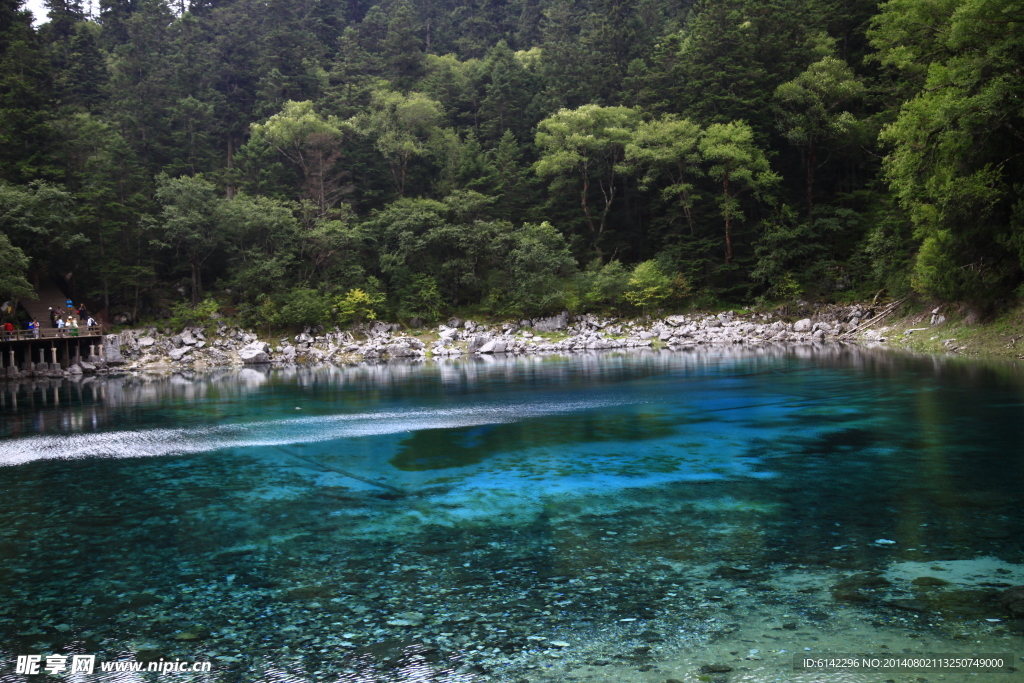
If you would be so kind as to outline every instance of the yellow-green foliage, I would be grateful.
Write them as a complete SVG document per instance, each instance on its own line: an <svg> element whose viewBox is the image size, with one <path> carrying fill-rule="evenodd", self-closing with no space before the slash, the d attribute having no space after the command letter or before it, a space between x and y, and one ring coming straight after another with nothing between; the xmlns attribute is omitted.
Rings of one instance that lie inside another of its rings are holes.
<svg viewBox="0 0 1024 683"><path fill-rule="evenodd" d="M649 260L639 264L635 267L629 280L627 289L624 296L627 301L635 306L645 309L649 306L656 305L664 301L672 292L672 281L663 273L655 260Z"/></svg>
<svg viewBox="0 0 1024 683"><path fill-rule="evenodd" d="M335 308L339 321L343 323L358 322L365 320L375 320L377 316L377 307L381 305L385 298L383 294L369 293L357 288L352 288L344 295L337 298Z"/></svg>

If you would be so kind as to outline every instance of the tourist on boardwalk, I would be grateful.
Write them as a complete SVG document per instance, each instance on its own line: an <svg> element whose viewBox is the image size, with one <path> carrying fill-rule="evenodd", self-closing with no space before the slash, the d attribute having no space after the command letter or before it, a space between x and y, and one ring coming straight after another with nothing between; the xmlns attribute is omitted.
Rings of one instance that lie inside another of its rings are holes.
<svg viewBox="0 0 1024 683"><path fill-rule="evenodd" d="M56 321L57 333L58 338L63 336L63 331L65 324L63 318L58 317Z"/></svg>
<svg viewBox="0 0 1024 683"><path fill-rule="evenodd" d="M89 329L90 334L97 325L97 323L93 317L89 316L87 320L86 324Z"/></svg>
<svg viewBox="0 0 1024 683"><path fill-rule="evenodd" d="M59 318L59 313L54 310L53 307L49 307L49 314L51 322L51 326L56 329L58 326L57 322Z"/></svg>
<svg viewBox="0 0 1024 683"><path fill-rule="evenodd" d="M80 321L84 323L88 316L88 312L85 304L83 303L79 305L78 312L78 316Z"/></svg>
<svg viewBox="0 0 1024 683"><path fill-rule="evenodd" d="M40 324L38 320L34 318L29 324L29 327L32 332L34 338L38 339L40 335Z"/></svg>
<svg viewBox="0 0 1024 683"><path fill-rule="evenodd" d="M12 337L15 330L13 325L10 321L6 321L3 327L5 337Z"/></svg>
<svg viewBox="0 0 1024 683"><path fill-rule="evenodd" d="M70 335L77 338L79 330L79 325L77 320L73 316L69 316L67 325L70 329Z"/></svg>

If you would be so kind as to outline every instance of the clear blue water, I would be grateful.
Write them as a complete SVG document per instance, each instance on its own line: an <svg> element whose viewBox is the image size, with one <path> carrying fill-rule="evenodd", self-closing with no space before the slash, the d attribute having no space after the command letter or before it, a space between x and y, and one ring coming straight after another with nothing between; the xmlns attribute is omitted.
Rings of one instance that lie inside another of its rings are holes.
<svg viewBox="0 0 1024 683"><path fill-rule="evenodd" d="M666 662L728 641L754 613L792 620L779 637L813 627L842 637L843 614L862 615L871 625L954 638L985 633L1019 646L1021 625L999 606L999 591L1024 577L1024 373L1014 367L914 357L846 347L792 347L365 365L340 368L244 370L205 375L0 384L0 681L40 680L12 673L17 654L93 653L101 660L200 660L214 663L209 674L173 674L179 681L570 681L586 670L617 671L601 680L665 680ZM932 574L979 566L974 577L935 588L900 583L894 573L923 564ZM883 576L889 585L845 584L843 578ZM109 673L94 680L142 680L149 675ZM744 640L742 652L771 642Z"/></svg>

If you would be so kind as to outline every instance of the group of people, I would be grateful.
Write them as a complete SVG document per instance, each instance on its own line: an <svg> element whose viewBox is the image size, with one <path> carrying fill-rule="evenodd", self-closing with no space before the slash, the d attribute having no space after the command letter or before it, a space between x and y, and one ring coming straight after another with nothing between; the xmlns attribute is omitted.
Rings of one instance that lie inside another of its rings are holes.
<svg viewBox="0 0 1024 683"><path fill-rule="evenodd" d="M70 299L66 301L67 315L66 320L60 306L56 310L53 306L49 308L49 315L52 328L58 330L57 337L66 335L74 337L78 337L80 328L94 328L99 324L89 313L85 305L74 306ZM40 335L41 325L38 319L33 319L25 325L33 337L38 339ZM17 328L11 320L7 320L2 326L3 336L7 338L14 337Z"/></svg>
<svg viewBox="0 0 1024 683"><path fill-rule="evenodd" d="M92 328L98 324L88 312L85 304L81 304L76 308L70 299L66 301L68 315L65 321L60 311L50 307L50 317L52 327L58 330L58 337L66 330L71 337L78 336L80 327ZM38 337L39 323L34 320L34 336Z"/></svg>

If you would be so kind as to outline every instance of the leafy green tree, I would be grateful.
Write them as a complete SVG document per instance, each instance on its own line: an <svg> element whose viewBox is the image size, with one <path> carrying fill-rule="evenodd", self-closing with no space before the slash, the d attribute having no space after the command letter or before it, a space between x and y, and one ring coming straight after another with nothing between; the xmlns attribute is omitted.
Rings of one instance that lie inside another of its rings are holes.
<svg viewBox="0 0 1024 683"><path fill-rule="evenodd" d="M66 186L74 195L78 223L89 243L77 249L76 282L88 288L88 293L101 299L103 308L109 310L112 300L132 301L134 319L137 314L143 289L154 281L153 256L146 222L139 219L140 215L152 209L149 184L134 152L112 124L102 118L88 113L75 113L52 122L51 127L60 143L55 146L54 161L62 168Z"/></svg>
<svg viewBox="0 0 1024 683"><path fill-rule="evenodd" d="M262 294L281 291L296 283L295 272L300 229L293 202L279 200L275 198L238 193L231 201L217 203L217 218L226 240L231 275L230 282L233 289L255 301Z"/></svg>
<svg viewBox="0 0 1024 683"><path fill-rule="evenodd" d="M595 258L584 269L574 275L568 288L566 304L571 311L606 310L617 308L621 303L632 273L625 268L617 258L603 264L600 258Z"/></svg>
<svg viewBox="0 0 1024 683"><path fill-rule="evenodd" d="M640 182L641 188L645 189L657 182L660 177L667 177L668 183L662 190L662 196L671 203L676 204L683 210L691 236L694 234L694 221L692 211L695 199L692 180L702 175L698 145L701 133L700 126L690 121L670 114L657 119L640 123L632 139L625 147L625 163L629 170L643 170Z"/></svg>
<svg viewBox="0 0 1024 683"><path fill-rule="evenodd" d="M107 88L110 95L105 111L148 171L155 174L166 162L165 138L168 106L173 99L173 79L168 71L173 62L171 58L173 16L166 4L152 0L137 0L124 18L121 25L127 39L115 47L108 61L109 79Z"/></svg>
<svg viewBox="0 0 1024 683"><path fill-rule="evenodd" d="M808 225L813 222L814 208L814 182L816 170L820 167L819 154L828 151L828 145L833 142L841 143L858 123L846 106L864 95L865 88L845 62L834 57L826 57L810 66L796 78L779 86L774 93L779 106L779 127L789 141L801 149L805 165L807 218Z"/></svg>
<svg viewBox="0 0 1024 683"><path fill-rule="evenodd" d="M898 117L882 131L881 138L891 149L884 162L885 178L913 223L915 236L920 243L914 274L915 288L926 294L947 298L994 298L1019 282L1022 259L1013 245L1020 242L1019 181L1024 175L1024 114L1019 104L1024 85L1020 64L1024 62L1024 16L1014 0L889 0L872 22L871 37L883 63L898 69L921 87L901 108Z"/></svg>
<svg viewBox="0 0 1024 683"><path fill-rule="evenodd" d="M26 186L17 186L0 182L0 231L29 259L36 283L52 269L73 265L74 254L88 243L88 238L80 231L72 195L62 188L48 183L38 181Z"/></svg>
<svg viewBox="0 0 1024 683"><path fill-rule="evenodd" d="M316 289L299 287L288 291L280 300L274 322L291 327L299 327L307 325L314 326L327 323L331 320L333 305L332 299Z"/></svg>
<svg viewBox="0 0 1024 683"><path fill-rule="evenodd" d="M573 178L580 184L580 202L590 236L592 249L599 255L608 217L619 189L619 167L624 158L626 146L632 139L639 119L638 111L625 107L603 107L596 105L585 105L574 110L564 109L540 122L537 127L536 144L542 155L534 167L540 177ZM596 216L593 209L592 186L598 190L600 206ZM556 183L552 189L559 189L562 184Z"/></svg>
<svg viewBox="0 0 1024 683"><path fill-rule="evenodd" d="M0 179L12 182L24 182L37 178L47 147L46 124L50 117L49 105L50 93L48 66L42 43L32 27L32 12L22 8L20 0L1 0L0 5Z"/></svg>
<svg viewBox="0 0 1024 683"><path fill-rule="evenodd" d="M425 155L429 149L428 142L441 131L439 126L443 113L439 103L421 93L413 92L407 95L390 90L378 89L373 92L369 112L352 120L355 127L363 133L374 138L376 149L388 160L397 193L401 198L405 196L407 184L409 163L415 157Z"/></svg>
<svg viewBox="0 0 1024 683"><path fill-rule="evenodd" d="M25 298L37 298L34 289L25 276L29 266L29 260L20 249L12 245L8 236L0 232L0 297L4 300L15 300Z"/></svg>
<svg viewBox="0 0 1024 683"><path fill-rule="evenodd" d="M565 296L562 284L576 270L576 264L562 235L549 222L538 224L524 224L517 228L506 224L497 233L491 247L492 268L489 273L485 303L492 312L501 315L533 315L551 311L563 305Z"/></svg>
<svg viewBox="0 0 1024 683"><path fill-rule="evenodd" d="M510 221L524 214L527 205L534 192L533 186L537 183L523 159L524 152L511 130L506 130L498 144L488 155L488 184L491 192L496 198L496 217Z"/></svg>
<svg viewBox="0 0 1024 683"><path fill-rule="evenodd" d="M779 177L772 171L764 154L755 144L751 127L741 120L725 124L713 124L706 129L699 143L699 149L706 166L708 176L721 184L722 191L719 205L724 222L725 244L725 264L729 263L733 255L731 235L732 223L745 219L739 197L746 192L751 192L760 197L767 198L767 193L779 182Z"/></svg>
<svg viewBox="0 0 1024 683"><path fill-rule="evenodd" d="M350 125L332 116L323 116L316 112L312 102L286 102L281 112L269 118L265 123L252 125L252 139L256 144L263 142L276 150L300 169L305 180L305 195L315 203L321 216L325 216L338 200L352 190L346 181L347 173L336 166L342 155L341 146Z"/></svg>
<svg viewBox="0 0 1024 683"><path fill-rule="evenodd" d="M376 320L379 307L384 303L385 298L383 294L367 292L360 288L354 288L347 291L345 295L338 297L335 302L335 308L339 321L344 324L361 322L365 320Z"/></svg>
<svg viewBox="0 0 1024 683"><path fill-rule="evenodd" d="M505 41L500 42L489 51L481 66L484 95L479 107L482 136L486 139L500 139L508 130L516 136L526 137L536 120L530 116L533 93L536 88L535 77L509 47Z"/></svg>
<svg viewBox="0 0 1024 683"><path fill-rule="evenodd" d="M825 33L822 6L813 0L710 0L696 3L693 17L687 22L678 42L679 52L662 54L665 66L654 74L672 96L661 100L681 107L683 114L703 124L723 123L743 118L754 130L759 144L764 144L773 128L772 97L778 85L795 77L811 63L832 52L832 42Z"/></svg>
<svg viewBox="0 0 1024 683"><path fill-rule="evenodd" d="M222 236L217 219L217 194L215 186L200 175L174 178L161 174L156 177L156 197L163 209L157 220L157 230L162 245L173 248L177 254L183 256L188 265L191 275L191 300L193 305L197 305L202 291L202 268L207 259L221 246Z"/></svg>
<svg viewBox="0 0 1024 683"><path fill-rule="evenodd" d="M656 260L649 260L637 264L630 276L624 296L627 301L635 306L642 308L645 315L648 307L658 305L672 294L672 280L662 272Z"/></svg>

